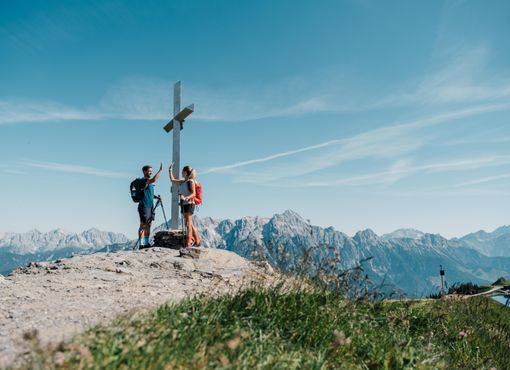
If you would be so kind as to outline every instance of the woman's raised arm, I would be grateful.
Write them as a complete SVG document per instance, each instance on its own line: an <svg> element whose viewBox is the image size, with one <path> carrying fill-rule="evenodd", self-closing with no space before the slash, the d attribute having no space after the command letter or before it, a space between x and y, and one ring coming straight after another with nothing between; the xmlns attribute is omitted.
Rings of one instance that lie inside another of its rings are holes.
<svg viewBox="0 0 510 370"><path fill-rule="evenodd" d="M172 163L169 168L169 173L170 181L173 183L177 184L181 184L183 181L183 180L175 178L173 174L173 167L174 163Z"/></svg>

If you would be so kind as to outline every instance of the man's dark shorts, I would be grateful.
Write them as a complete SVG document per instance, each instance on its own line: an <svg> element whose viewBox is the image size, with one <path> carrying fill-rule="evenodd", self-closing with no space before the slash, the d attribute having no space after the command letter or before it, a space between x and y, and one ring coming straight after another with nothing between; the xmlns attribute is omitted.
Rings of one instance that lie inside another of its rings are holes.
<svg viewBox="0 0 510 370"><path fill-rule="evenodd" d="M140 223L144 224L151 223L154 219L155 213L154 215L154 210L151 208L139 207L138 210L140 219Z"/></svg>
<svg viewBox="0 0 510 370"><path fill-rule="evenodd" d="M181 209L183 214L185 213L189 213L193 214L195 209L195 204L181 204Z"/></svg>

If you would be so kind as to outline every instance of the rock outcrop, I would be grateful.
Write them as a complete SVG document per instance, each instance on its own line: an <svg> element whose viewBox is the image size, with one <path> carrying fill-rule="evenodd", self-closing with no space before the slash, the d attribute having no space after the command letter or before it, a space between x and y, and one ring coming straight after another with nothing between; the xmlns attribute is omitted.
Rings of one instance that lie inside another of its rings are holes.
<svg viewBox="0 0 510 370"><path fill-rule="evenodd" d="M178 249L185 247L185 234L180 230L163 230L155 233L154 238L154 246L163 248Z"/></svg>
<svg viewBox="0 0 510 370"><path fill-rule="evenodd" d="M120 315L129 315L142 312L160 304L179 301L183 298L203 293L214 295L235 291L258 279L270 279L273 274L270 268L252 263L232 252L216 249L200 249L199 253L186 256L196 258L180 258L178 250L162 248L151 248L135 252L127 251L77 256L52 262L32 263L7 277L0 277L0 369L20 359L28 349L27 342L22 339L26 333L36 334L40 343L59 342L96 324L107 322Z"/></svg>

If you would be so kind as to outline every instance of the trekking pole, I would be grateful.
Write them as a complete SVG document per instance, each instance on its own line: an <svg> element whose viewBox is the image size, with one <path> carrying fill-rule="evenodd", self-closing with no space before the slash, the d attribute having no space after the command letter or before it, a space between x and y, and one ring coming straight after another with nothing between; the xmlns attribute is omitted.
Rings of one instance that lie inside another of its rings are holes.
<svg viewBox="0 0 510 370"><path fill-rule="evenodd" d="M137 250L137 246L139 246L139 244L141 241L141 237L139 237L137 241L133 247L133 251L136 251Z"/></svg>
<svg viewBox="0 0 510 370"><path fill-rule="evenodd" d="M164 209L161 197L160 195L153 196L155 197L153 198L157 199L156 205L154 207L154 213L158 206L161 206L162 209L165 222L165 223L167 230L169 229L168 224L168 223Z"/></svg>
<svg viewBox="0 0 510 370"><path fill-rule="evenodd" d="M182 213L181 220L181 225L183 237L183 248L185 248L187 247L186 243L187 235L187 231L185 231L184 218L184 214L182 211L182 200L180 201L181 207L181 215Z"/></svg>
<svg viewBox="0 0 510 370"><path fill-rule="evenodd" d="M161 204L161 206L165 222L166 228L168 231L169 229L168 222L166 216L163 204L161 198L161 196L157 196L159 197L159 200L158 200Z"/></svg>

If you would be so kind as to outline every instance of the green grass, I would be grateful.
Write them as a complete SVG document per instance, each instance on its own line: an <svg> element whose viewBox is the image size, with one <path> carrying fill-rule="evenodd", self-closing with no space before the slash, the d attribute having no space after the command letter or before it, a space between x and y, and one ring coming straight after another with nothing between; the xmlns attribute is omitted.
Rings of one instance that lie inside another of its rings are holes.
<svg viewBox="0 0 510 370"><path fill-rule="evenodd" d="M498 369L510 368L510 358L507 354L510 344L510 310L483 297L457 301L369 302L346 301L341 296L325 291L283 293L277 290L264 290L252 289L228 297L191 299L172 306L164 305L143 318L119 320L107 327L97 327L71 342L52 349L37 349L26 368L159 369L218 368L233 369L371 369L442 368L475 369L494 367Z"/></svg>

